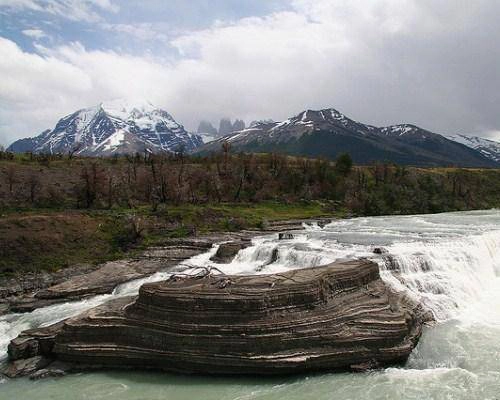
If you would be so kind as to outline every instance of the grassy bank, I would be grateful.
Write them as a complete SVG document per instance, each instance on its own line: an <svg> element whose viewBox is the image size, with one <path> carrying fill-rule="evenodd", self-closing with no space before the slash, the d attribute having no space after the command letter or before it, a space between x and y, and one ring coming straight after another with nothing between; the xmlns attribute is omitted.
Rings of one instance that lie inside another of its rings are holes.
<svg viewBox="0 0 500 400"><path fill-rule="evenodd" d="M294 204L283 204L271 202L266 202L259 204L234 204L161 206L154 213L147 207L132 209L90 210L59 210L43 209L5 210L0 219L0 274L10 275L29 270L54 270L78 263L98 263L136 254L145 247L160 244L165 238L184 237L218 231L234 231L244 229L260 229L265 227L267 223L273 221L342 215L341 211L333 212L327 203L313 202L305 202Z"/></svg>

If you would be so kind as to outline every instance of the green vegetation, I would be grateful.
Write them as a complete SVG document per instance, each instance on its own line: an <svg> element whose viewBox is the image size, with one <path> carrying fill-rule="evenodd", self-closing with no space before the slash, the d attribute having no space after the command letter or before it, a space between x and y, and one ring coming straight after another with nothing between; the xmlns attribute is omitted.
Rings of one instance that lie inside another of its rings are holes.
<svg viewBox="0 0 500 400"><path fill-rule="evenodd" d="M143 155L98 159L40 155L12 155L0 152L0 273L13 273L20 270L39 269L52 270L80 262L96 263L134 254L147 246L159 244L166 238L177 238L217 231L230 231L265 228L268 222L278 220L357 215L410 214L500 207L500 171L493 169L459 169L445 168L423 169L384 164L356 168L347 154L340 155L336 162L270 154L231 154L227 145L223 153L204 157L188 157L182 154L157 156Z"/></svg>
<svg viewBox="0 0 500 400"><path fill-rule="evenodd" d="M259 204L181 205L166 205L153 212L148 208L101 210L68 210L64 212L57 210L41 210L33 209L15 212L11 210L0 217L0 275L29 270L54 270L78 263L98 263L123 257L127 255L132 256L148 246L160 245L165 238L181 238L213 231L235 231L243 229L260 229L265 227L268 221L318 217L332 215L321 202L288 205L269 202Z"/></svg>

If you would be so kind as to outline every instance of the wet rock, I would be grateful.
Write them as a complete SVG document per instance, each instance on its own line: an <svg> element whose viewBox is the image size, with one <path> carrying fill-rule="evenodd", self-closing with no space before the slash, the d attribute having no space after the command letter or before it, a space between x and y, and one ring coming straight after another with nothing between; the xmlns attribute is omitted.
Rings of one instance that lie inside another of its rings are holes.
<svg viewBox="0 0 500 400"><path fill-rule="evenodd" d="M319 219L318 221L317 219L317 224L320 228L324 228L327 225L331 223L332 223L333 220L331 219Z"/></svg>
<svg viewBox="0 0 500 400"><path fill-rule="evenodd" d="M279 233L278 238L280 240L290 240L294 238L294 235L292 233L286 232L281 232L283 233Z"/></svg>
<svg viewBox="0 0 500 400"><path fill-rule="evenodd" d="M8 302L0 302L0 316L8 312L10 307Z"/></svg>
<svg viewBox="0 0 500 400"><path fill-rule="evenodd" d="M390 271L400 271L400 267L397 261L392 255L388 254L383 256L383 259L386 269Z"/></svg>
<svg viewBox="0 0 500 400"><path fill-rule="evenodd" d="M279 257L279 250L277 247L273 249L270 259L265 263L257 268L257 271L261 271L267 266L277 261Z"/></svg>
<svg viewBox="0 0 500 400"><path fill-rule="evenodd" d="M1 370L3 374L10 378L20 377L28 375L36 371L44 368L52 362L52 360L41 356L36 356L29 358L16 360L9 363Z"/></svg>
<svg viewBox="0 0 500 400"><path fill-rule="evenodd" d="M216 254L209 259L214 262L223 264L224 263L228 263L232 262L232 261L239 251L251 245L250 241L240 240L242 241L234 241L221 244L217 250Z"/></svg>
<svg viewBox="0 0 500 400"><path fill-rule="evenodd" d="M97 270L87 274L78 276L59 284L40 291L34 296L39 299L44 299L65 298L77 296L85 296L109 293L119 284L134 279L140 278L145 275L141 269L142 265L137 262L126 260L106 263Z"/></svg>
<svg viewBox="0 0 500 400"><path fill-rule="evenodd" d="M68 320L57 330L51 355L59 360L84 368L91 366L158 369L191 373L226 374L273 374L294 373L318 370L362 370L404 362L420 337L425 316L420 305L400 293L396 293L381 280L377 265L367 260L338 262L322 267L294 270L279 274L247 276L230 276L210 273L204 276L184 277L142 285L138 296L115 299Z"/></svg>
<svg viewBox="0 0 500 400"><path fill-rule="evenodd" d="M373 249L373 253L376 254L384 254L388 253L387 249L386 249L382 247L377 247Z"/></svg>
<svg viewBox="0 0 500 400"><path fill-rule="evenodd" d="M57 361L50 363L46 368L43 368L31 374L29 377L30 380L36 380L43 379L51 377L61 377L66 375L70 371L71 367L70 365Z"/></svg>
<svg viewBox="0 0 500 400"><path fill-rule="evenodd" d="M350 370L353 372L367 372L371 370L379 369L380 368L380 364L375 360L369 360L367 361L362 363L350 365Z"/></svg>
<svg viewBox="0 0 500 400"><path fill-rule="evenodd" d="M161 246L151 247L144 251L143 257L150 258L173 260L179 260L181 261L206 251L212 247L214 241L206 239L167 239Z"/></svg>
<svg viewBox="0 0 500 400"><path fill-rule="evenodd" d="M11 341L8 346L8 354L10 360L14 360L25 359L37 356L42 356L51 357L54 344L55 337L62 327L64 323L62 321L46 327L37 328L24 331L16 338Z"/></svg>
<svg viewBox="0 0 500 400"><path fill-rule="evenodd" d="M16 298L12 300L9 306L9 311L16 313L23 313L30 312L38 308L50 306L51 305L69 301L73 299L68 297L64 298L65 297L50 299L40 299L33 296L24 296L26 297ZM81 297L74 297L75 301Z"/></svg>

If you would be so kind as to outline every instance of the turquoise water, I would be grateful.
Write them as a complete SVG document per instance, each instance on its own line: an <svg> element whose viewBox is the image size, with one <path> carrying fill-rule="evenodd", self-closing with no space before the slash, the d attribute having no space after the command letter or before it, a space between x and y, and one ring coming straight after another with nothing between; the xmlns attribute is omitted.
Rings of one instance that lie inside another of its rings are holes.
<svg viewBox="0 0 500 400"><path fill-rule="evenodd" d="M27 379L3 380L0 384L0 399L167 399L172 400L191 399L333 399L500 399L500 211L482 211L422 216L362 218L338 221L322 229L312 225L292 240L278 241L275 235L254 240L255 245L242 251L233 263L219 267L234 273L252 273L269 258L274 248L279 250L279 259L265 269L264 273L322 264L339 258L369 257L380 263L382 276L390 284L422 301L439 321L434 326L426 328L423 336L405 366L367 373L329 373L300 376L267 378L257 377L207 377L176 375L154 372L114 371L73 374L65 377L33 381ZM113 297L133 293L144 280L124 285L108 296L100 296L86 302L78 302L40 310L30 314L5 316L0 319L0 351L5 351L5 344L21 330L60 319ZM385 246L396 259L401 270L399 274L386 271L380 258L372 254L373 246ZM205 265L214 250L189 261L188 266ZM148 280L164 279L165 274L158 274Z"/></svg>

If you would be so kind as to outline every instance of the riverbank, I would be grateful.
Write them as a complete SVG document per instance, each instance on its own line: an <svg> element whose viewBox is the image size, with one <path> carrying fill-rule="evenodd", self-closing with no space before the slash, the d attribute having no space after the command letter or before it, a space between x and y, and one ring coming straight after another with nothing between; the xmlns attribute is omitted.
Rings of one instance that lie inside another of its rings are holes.
<svg viewBox="0 0 500 400"><path fill-rule="evenodd" d="M141 254L147 247L162 246L167 240L207 236L224 232L235 232L245 230L265 231L271 225L280 221L342 216L343 212L333 209L329 202L302 202L295 204L283 204L275 202L264 202L259 204L182 205L167 205L159 207L154 211L147 207L138 207L131 209L94 210L62 209L12 209L0 211L0 277L15 278L28 274L34 275L34 286L38 278L46 279L44 272L55 272L72 266L86 264L89 269L104 262L134 257Z"/></svg>
<svg viewBox="0 0 500 400"><path fill-rule="evenodd" d="M64 302L77 300L95 295L111 293L116 286L128 281L141 278L160 271L165 271L179 264L184 260L207 251L217 243L226 242L248 242L255 236L286 230L295 230L302 229L303 223L312 222L326 223L331 220L302 220L269 221L257 230L243 230L236 232L213 232L209 234L201 234L186 238L172 238L168 237L144 240L144 244L128 253L123 253L124 258L97 264L77 264L67 268L61 268L54 271L37 269L23 273L17 273L13 276L5 275L0 278L0 315L10 312L28 312L41 307Z"/></svg>

